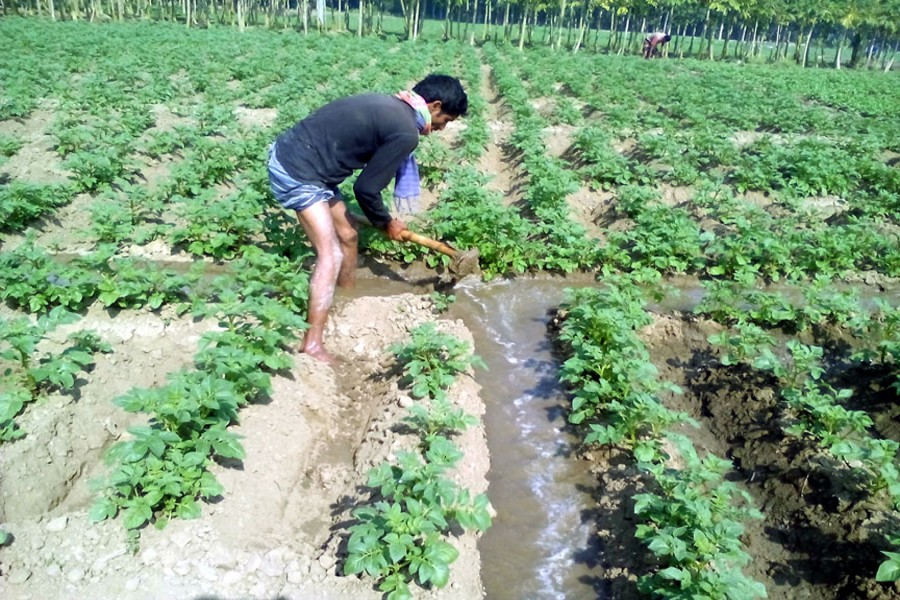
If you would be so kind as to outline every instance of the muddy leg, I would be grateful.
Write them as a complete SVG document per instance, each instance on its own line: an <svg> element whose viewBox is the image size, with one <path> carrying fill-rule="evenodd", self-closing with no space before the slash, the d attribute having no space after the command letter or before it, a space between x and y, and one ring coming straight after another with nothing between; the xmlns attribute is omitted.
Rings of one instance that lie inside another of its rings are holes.
<svg viewBox="0 0 900 600"><path fill-rule="evenodd" d="M313 246L316 255L316 259L309 285L308 314L307 320L309 327L305 334L301 351L318 360L333 364L335 360L325 349L323 335L343 259L343 254L330 207L327 202L319 202L297 213L298 218Z"/></svg>
<svg viewBox="0 0 900 600"><path fill-rule="evenodd" d="M334 199L329 202L334 226L340 245L343 258L341 262L337 280L337 285L342 288L351 289L355 286L355 278L357 266L358 242L358 227L354 219L350 216L345 203L339 200Z"/></svg>

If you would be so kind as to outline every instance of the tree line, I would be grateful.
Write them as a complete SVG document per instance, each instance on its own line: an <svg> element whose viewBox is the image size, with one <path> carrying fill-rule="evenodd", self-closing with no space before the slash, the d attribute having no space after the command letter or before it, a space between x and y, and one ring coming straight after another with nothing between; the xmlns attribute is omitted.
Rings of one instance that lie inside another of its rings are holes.
<svg viewBox="0 0 900 600"><path fill-rule="evenodd" d="M645 35L656 30L672 34L667 53L711 59L792 60L803 66L876 67L891 71L900 42L900 0L0 0L1 14L41 15L52 19L105 20L145 19L179 21L190 27L221 23L238 27L259 26L296 29L305 33L342 31L360 35L384 35L386 18L402 18L402 37L413 41L422 35L426 19L442 24L430 34L476 42L492 38L521 46L541 44L570 51L589 50L621 54L639 51Z"/></svg>

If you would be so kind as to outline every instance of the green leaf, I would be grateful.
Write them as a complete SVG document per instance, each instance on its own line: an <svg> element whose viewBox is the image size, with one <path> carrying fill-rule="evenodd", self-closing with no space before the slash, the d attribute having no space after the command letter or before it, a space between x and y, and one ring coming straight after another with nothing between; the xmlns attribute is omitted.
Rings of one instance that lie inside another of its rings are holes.
<svg viewBox="0 0 900 600"><path fill-rule="evenodd" d="M183 519L193 519L201 517L201 505L192 498L183 498L178 504L175 511L176 516Z"/></svg>
<svg viewBox="0 0 900 600"><path fill-rule="evenodd" d="M900 580L900 553L885 551L881 552L889 559L881 563L876 574L876 581L881 582L890 582Z"/></svg>
<svg viewBox="0 0 900 600"><path fill-rule="evenodd" d="M151 520L152 516L152 511L150 506L144 503L140 503L125 509L123 516L123 524L126 529L136 529L142 526Z"/></svg>
<svg viewBox="0 0 900 600"><path fill-rule="evenodd" d="M220 496L224 491L224 487L217 480L213 474L207 471L204 471L200 478L200 482L199 493L201 498L210 498Z"/></svg>
<svg viewBox="0 0 900 600"><path fill-rule="evenodd" d="M660 576L665 579L680 581L683 585L686 582L690 582L691 577L689 571L675 567L668 567L658 572Z"/></svg>
<svg viewBox="0 0 900 600"><path fill-rule="evenodd" d="M90 522L100 522L110 518L114 518L118 511L118 506L112 499L104 497L100 497L91 507L88 514Z"/></svg>

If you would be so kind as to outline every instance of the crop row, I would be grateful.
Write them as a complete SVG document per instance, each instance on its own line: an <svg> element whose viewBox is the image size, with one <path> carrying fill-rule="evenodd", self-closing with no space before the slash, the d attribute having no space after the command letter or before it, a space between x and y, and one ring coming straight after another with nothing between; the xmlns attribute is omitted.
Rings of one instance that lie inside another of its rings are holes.
<svg viewBox="0 0 900 600"><path fill-rule="evenodd" d="M269 372L283 367L281 348L302 325L307 282L295 266L311 257L288 216L269 203L262 158L276 131L330 99L360 91L402 89L432 69L460 73L469 91L472 113L453 148L428 137L418 152L424 180L440 190L440 202L420 220L425 232L479 250L486 277L542 270L599 272L610 282L618 272L646 282L677 273L697 274L708 281L707 312L743 332L722 341L744 348L749 318L767 326L843 323L879 341L869 356L891 366L898 362L896 310L886 305L873 315L827 289L837 278L868 269L892 278L900 274L897 221L900 178L884 157L897 152L897 93L866 74L787 73L773 82L770 71L748 66L645 61L528 51L525 58L505 46L423 43L411 54L379 41L306 38L266 32L190 31L133 24L111 26L102 40L84 25L64 24L64 35L31 39L35 53L7 53L0 60L5 86L1 118L26 118L44 97L58 115L49 132L72 181L67 185L2 184L0 206L4 232L29 231L38 219L77 197L90 197L89 253L66 263L29 240L0 254L0 296L11 308L44 316L58 306L75 312L97 301L108 307L157 309L167 303L219 323L195 356L195 369L175 374L166 388L133 391L118 401L123 407L153 414L153 424L114 449L115 471L94 516L102 519L122 510L132 531L149 520L196 514L199 500L217 490L204 467L217 456L240 455L226 428L240 406L266 392ZM659 493L638 502L646 524L639 535L670 564L642 584L653 591L683 584L730 585L754 595L759 587L739 574L743 551L721 539L737 540L741 520L754 512L740 505L742 494L719 481L727 465L713 457L699 458L687 442L679 441L679 454L691 467L684 475L667 469L659 435L683 416L667 412L654 395L667 387L644 376L651 368L632 331L646 319L630 286L623 283L599 299L575 296L569 314L585 313L589 333L567 333L588 357L567 364L565 376L574 389L573 422L591 423L588 443L624 444L655 479ZM860 459L890 487L896 449L864 436L863 416L840 410L841 395L800 384L784 386L784 399L809 431L817 431L848 462ZM487 103L480 93L482 59L486 60L515 127L508 143L522 169L524 206L507 206L474 165L488 142ZM196 271L185 275L158 271L126 255L128 247L156 239L203 260L229 261L229 276L209 285ZM567 196L580 187L605 188L626 229L593 240L568 215ZM675 509L701 493L722 500L721 530L704 523L666 521ZM803 306L748 289L780 278L808 282ZM368 252L407 262L423 258L421 250L363 232ZM573 150L559 159L548 157L544 137L550 124L570 127ZM273 122L260 128L239 125L235 106L278 110ZM152 186L141 178L148 163L173 159L172 171ZM663 202L663 186L689 186L688 200L674 207ZM0 136L0 155L13 158L23 145L21 138ZM160 105L180 122L163 128L145 108ZM838 208L825 216L809 203L832 194ZM12 428L20 406L7 400L0 426ZM532 101L552 96L552 114L541 114ZM69 351L73 369L88 366L86 357ZM684 541L685 526L703 531L703 537ZM22 355L42 365L53 359L30 351ZM697 543L716 550L696 559ZM446 259L428 255L431 267ZM164 55L146 49L170 47ZM820 416L834 423L822 429Z"/></svg>

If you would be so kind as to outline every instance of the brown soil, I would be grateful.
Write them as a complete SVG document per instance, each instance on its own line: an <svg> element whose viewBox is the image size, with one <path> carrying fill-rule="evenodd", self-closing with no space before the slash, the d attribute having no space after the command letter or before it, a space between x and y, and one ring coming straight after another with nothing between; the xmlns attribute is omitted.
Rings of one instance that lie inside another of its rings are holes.
<svg viewBox="0 0 900 600"><path fill-rule="evenodd" d="M77 327L92 328L114 347L81 380L73 396L53 395L29 407L19 420L28 437L2 447L0 458L0 528L13 534L14 542L0 550L0 595L4 600L190 598L298 598L346 600L383 597L368 579L342 576L343 545L352 510L368 497L364 485L368 469L412 442L396 427L412 400L400 386L389 348L422 322L437 320L441 328L470 342L472 338L461 322L437 318L427 297L405 294L391 297L338 298L327 336L329 349L346 361L333 370L298 354L291 373L275 378L271 399L245 408L236 427L248 455L240 463L214 467L226 493L197 519L142 531L140 553L130 555L120 521L89 524L86 514L92 498L91 481L104 475L103 452L142 419L119 410L111 401L129 389L163 384L167 374L190 365L200 335L213 325L163 313L90 310ZM689 431L698 446L735 461L734 480L743 482L766 517L748 526L749 575L766 583L770 598L787 600L900 599L899 587L873 583L885 535L899 529L896 515L859 495L845 466L828 463L808 443L784 437L777 391L772 381L748 371L722 368L705 339L718 325L677 315L660 316L642 334L662 377L680 385L686 393L666 400L701 421L701 429ZM604 580L597 585L618 600L636 599L635 579L652 566L652 559L634 536L633 496L646 485L629 460L618 451L602 449L583 454L598 477L587 516L595 520L603 547ZM66 180L47 133L53 109L45 107L23 122L0 123L0 131L22 138L26 145L2 167L13 179L46 183ZM522 172L505 142L513 129L485 71L482 94L489 100L491 143L477 166L493 178L489 184L510 205L521 200ZM896 439L899 430L896 403L878 374L845 372L835 377L855 388L854 401L872 413L880 432ZM484 597L475 535L464 535L451 541L462 550L447 589L417 591L416 597L468 600ZM568 198L572 214L594 236L628 225L616 212L613 194L582 190ZM86 225L88 199L80 197L45 223L38 242L75 252L83 247L73 234ZM489 459L482 426L457 439L466 457L455 478L474 492L485 491ZM454 403L478 417L485 411L474 380L463 376L449 394ZM148 161L143 172L150 186L164 180L176 160ZM272 114L244 109L235 114L247 127L271 122ZM561 157L570 143L570 132L556 128L547 147ZM683 188L663 188L664 202L680 206L690 193ZM179 259L162 244L141 250L150 258ZM172 127L178 117L158 109L158 127ZM438 191L430 190L423 199L423 209L435 201ZM64 339L66 330L59 329L47 347Z"/></svg>
<svg viewBox="0 0 900 600"><path fill-rule="evenodd" d="M274 597L347 599L382 598L370 579L342 576L343 545L352 509L367 501L366 471L416 441L396 429L412 400L400 387L389 345L407 340L410 328L435 319L429 298L408 294L393 297L340 300L326 338L330 350L346 361L334 370L299 354L290 373L276 378L270 400L244 408L234 431L241 436L247 458L231 466L216 465L214 472L227 491L217 502L206 506L198 520L172 522L162 530L149 528L142 532L139 555L129 553L120 521L90 524L86 515L92 496L89 482L105 474L102 452L142 417L123 412L110 401L131 388L163 384L166 374L189 365L199 336L211 325L166 313L122 312L111 319L104 311L91 310L78 327L92 328L113 345L113 353L99 356L95 368L81 379L76 397L54 395L37 403L20 419L27 438L5 445L0 471L0 523L16 539L0 553L0 593L6 600L121 598ZM451 583L442 590L422 591L417 597L469 599L483 597L475 535L467 534L451 540L462 552L452 567ZM466 456L454 479L474 492L485 492L489 462L483 430L479 425L455 440ZM450 391L453 402L470 414L480 416L484 410L473 379L462 376ZM459 321L437 320L441 329L471 344L471 337ZM53 338L63 339L66 331L59 328Z"/></svg>
<svg viewBox="0 0 900 600"><path fill-rule="evenodd" d="M214 466L214 473L226 490L222 497L204 506L201 518L142 530L138 555L130 553L121 520L92 524L87 517L95 483L109 471L102 458L108 448L147 417L123 412L112 401L129 390L163 385L169 373L191 366L200 336L215 324L174 315L170 310L109 312L93 306L76 325L58 328L41 347L53 351L74 327L95 330L114 350L98 356L91 372L81 375L74 395L54 394L33 404L17 419L27 437L2 446L0 457L0 529L13 535L12 542L0 550L0 596L6 600L67 600L171 598L308 598L342 600L383 597L370 578L343 575L342 567L352 510L368 501L367 470L416 442L397 426L413 401L400 384L390 345L408 340L409 330L426 321L436 321L441 329L472 344L471 335L460 322L437 318L428 297L406 294L384 298L337 298L327 334L328 349L345 361L333 369L297 353L291 372L274 377L271 398L243 409L234 431L240 436L247 455L242 461ZM0 130L26 143L2 168L11 179L36 183L52 183L67 180L48 132L54 117L51 105L25 119L0 123ZM91 196L81 195L36 226L36 243L66 254L88 251ZM417 597L469 600L483 596L475 534L465 534L450 540L461 551L446 589L417 590ZM483 428L479 424L455 439L466 457L452 477L475 494L486 490L489 459ZM460 377L449 393L452 403L479 418L485 409L472 378ZM154 160L143 157L142 174L151 188L165 180L177 156ZM168 263L192 259L157 241L128 252ZM238 108L235 116L247 127L271 124L273 112ZM156 130L170 129L185 121L163 107L155 107ZM5 250L20 244L25 236L9 234L1 240ZM427 191L424 202L434 202L434 192ZM0 316L19 316L0 307Z"/></svg>
<svg viewBox="0 0 900 600"><path fill-rule="evenodd" d="M722 328L714 322L676 316L660 316L641 334L663 379L679 384L685 393L667 399L672 407L686 412L702 423L699 430L685 429L698 446L734 462L733 480L742 482L764 514L763 521L749 523L745 541L753 560L745 573L765 583L770 599L842 600L851 598L900 599L900 586L876 583L873 576L883 558L880 551L890 549L886 538L900 526L897 514L880 497L871 498L859 485L859 477L847 466L830 459L810 441L785 435L786 415L773 378L748 368L723 367L718 361L716 350L706 342L708 336ZM896 435L896 393L886 388L886 373L832 371L827 377L835 387L847 387L855 381L854 401L869 410L885 432Z"/></svg>

